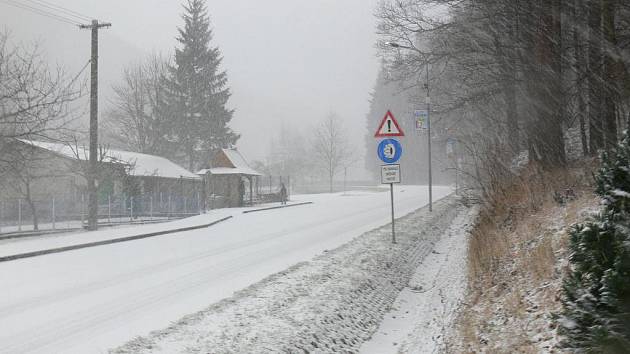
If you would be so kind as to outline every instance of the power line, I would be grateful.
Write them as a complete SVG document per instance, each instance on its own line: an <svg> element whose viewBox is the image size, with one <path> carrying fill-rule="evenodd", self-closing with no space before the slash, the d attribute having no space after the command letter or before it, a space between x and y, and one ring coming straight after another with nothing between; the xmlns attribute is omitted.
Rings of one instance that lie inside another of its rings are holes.
<svg viewBox="0 0 630 354"><path fill-rule="evenodd" d="M91 19L90 17L69 9L43 0L22 0L33 4L47 8L51 10L56 11L75 18L81 21L90 21Z"/></svg>
<svg viewBox="0 0 630 354"><path fill-rule="evenodd" d="M55 20L69 24L75 26L79 25L78 21L60 15L41 9L25 4L19 3L12 0L0 0L2 2L6 4L32 12Z"/></svg>
<svg viewBox="0 0 630 354"><path fill-rule="evenodd" d="M12 6L32 12L55 20L70 24L74 26L76 24L73 20L62 17L51 13L39 10L38 9L21 4L13 2L10 0L0 0L2 2L8 5Z"/></svg>
<svg viewBox="0 0 630 354"><path fill-rule="evenodd" d="M0 0L1 1L9 5L29 11L56 20L74 25L76 25L76 21L72 19L41 9L25 4L20 3L13 0Z"/></svg>

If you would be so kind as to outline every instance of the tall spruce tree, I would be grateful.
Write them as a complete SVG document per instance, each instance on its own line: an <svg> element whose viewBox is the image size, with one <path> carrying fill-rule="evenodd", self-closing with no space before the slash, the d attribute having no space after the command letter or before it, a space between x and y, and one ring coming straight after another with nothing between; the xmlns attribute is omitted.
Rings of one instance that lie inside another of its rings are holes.
<svg viewBox="0 0 630 354"><path fill-rule="evenodd" d="M187 4L183 6L185 11L182 17L185 26L178 29L179 34L177 40L180 44L175 51L175 62L171 70L169 85L169 98L173 127L177 142L181 149L178 154L184 156L190 171L210 160L210 156L218 149L232 146L240 138L227 125L233 117L233 110L227 108L226 104L231 94L227 84L227 73L220 68L222 57L219 49L210 45L213 36L207 11L204 0L188 0Z"/></svg>

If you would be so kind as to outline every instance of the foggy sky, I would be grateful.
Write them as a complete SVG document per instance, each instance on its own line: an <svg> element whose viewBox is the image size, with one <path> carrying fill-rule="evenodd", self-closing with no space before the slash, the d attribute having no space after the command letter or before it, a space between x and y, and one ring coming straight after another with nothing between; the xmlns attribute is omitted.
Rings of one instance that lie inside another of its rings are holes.
<svg viewBox="0 0 630 354"><path fill-rule="evenodd" d="M207 4L214 32L214 45L219 47L224 57L223 69L227 70L232 97L228 105L236 110L231 127L242 135L236 146L251 160L263 159L268 152L268 142L283 124L290 129L299 129L308 137L308 128L333 110L342 118L354 145L363 154L364 119L369 107L369 95L375 82L378 66L374 44L376 39L373 13L377 0L248 0L208 0ZM120 80L123 67L141 60L154 51L172 57L177 26L181 26L181 1L151 0L47 0L99 20L113 23L111 28L100 31L99 76L101 93L99 109L101 116L111 95L111 85ZM78 72L90 56L90 32L0 2L0 25L8 28L16 39L24 41L39 41L51 60L62 64L72 73ZM362 159L357 163L355 174L362 172Z"/></svg>

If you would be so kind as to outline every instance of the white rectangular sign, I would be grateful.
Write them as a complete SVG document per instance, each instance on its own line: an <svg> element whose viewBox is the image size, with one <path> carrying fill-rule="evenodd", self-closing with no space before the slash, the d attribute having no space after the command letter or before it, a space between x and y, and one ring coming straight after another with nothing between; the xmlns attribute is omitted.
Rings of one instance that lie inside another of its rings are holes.
<svg viewBox="0 0 630 354"><path fill-rule="evenodd" d="M400 164L389 164L387 165L381 165L381 183L384 184L401 183L401 179Z"/></svg>

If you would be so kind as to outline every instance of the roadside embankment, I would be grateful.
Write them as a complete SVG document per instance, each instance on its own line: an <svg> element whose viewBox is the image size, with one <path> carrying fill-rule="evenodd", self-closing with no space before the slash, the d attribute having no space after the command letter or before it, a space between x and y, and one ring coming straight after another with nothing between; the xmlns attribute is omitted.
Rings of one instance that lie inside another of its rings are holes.
<svg viewBox="0 0 630 354"><path fill-rule="evenodd" d="M568 228L598 209L598 200L592 192L591 177L587 169L580 167L551 173L530 170L523 171L522 180L506 189L502 197L482 211L471 235L468 259L468 292L457 319L457 328L447 340L446 352L452 353L473 352L505 353L544 353L559 352L554 315L561 309L562 281L568 265Z"/></svg>

